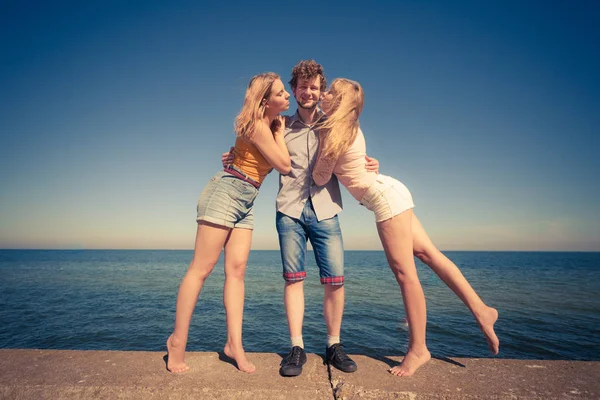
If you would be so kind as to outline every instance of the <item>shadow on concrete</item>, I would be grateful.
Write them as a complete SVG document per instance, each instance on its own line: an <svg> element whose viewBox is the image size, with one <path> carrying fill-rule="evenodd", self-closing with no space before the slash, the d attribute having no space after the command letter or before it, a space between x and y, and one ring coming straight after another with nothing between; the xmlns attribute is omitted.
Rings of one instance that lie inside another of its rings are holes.
<svg viewBox="0 0 600 400"><path fill-rule="evenodd" d="M219 360L226 363L230 364L239 370L237 363L234 359L228 356L222 351L218 351Z"/></svg>
<svg viewBox="0 0 600 400"><path fill-rule="evenodd" d="M385 356L374 355L364 354L364 356L380 361L388 365L390 369L397 366L401 366L401 361L397 361ZM431 358L445 362L459 367L466 368L464 364L446 357L443 357L432 355ZM405 356L405 354L401 354L401 356Z"/></svg>
<svg viewBox="0 0 600 400"><path fill-rule="evenodd" d="M432 358L435 359L446 362L451 364L462 368L466 368L467 367L463 364L459 362L446 357L442 357L434 356L432 354Z"/></svg>

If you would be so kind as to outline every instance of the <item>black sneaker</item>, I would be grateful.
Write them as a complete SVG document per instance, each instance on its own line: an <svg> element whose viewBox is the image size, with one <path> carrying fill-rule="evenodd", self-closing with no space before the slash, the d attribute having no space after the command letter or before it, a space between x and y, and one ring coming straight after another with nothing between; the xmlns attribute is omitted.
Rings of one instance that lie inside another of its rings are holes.
<svg viewBox="0 0 600 400"><path fill-rule="evenodd" d="M333 345L326 349L326 363L332 365L342 371L348 373L357 371L357 364L343 351L341 342Z"/></svg>
<svg viewBox="0 0 600 400"><path fill-rule="evenodd" d="M304 349L298 346L293 346L289 354L281 361L281 366L279 371L282 376L297 376L301 374L302 370L302 366L306 363L307 359Z"/></svg>

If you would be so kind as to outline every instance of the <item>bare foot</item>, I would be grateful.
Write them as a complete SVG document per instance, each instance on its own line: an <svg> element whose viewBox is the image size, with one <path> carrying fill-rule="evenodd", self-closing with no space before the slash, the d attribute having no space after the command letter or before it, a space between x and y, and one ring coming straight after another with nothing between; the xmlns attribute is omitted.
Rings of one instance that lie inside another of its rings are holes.
<svg viewBox="0 0 600 400"><path fill-rule="evenodd" d="M166 342L168 355L167 368L170 372L174 373L178 373L183 372L189 370L189 366L185 363L184 359L185 351L185 343L181 343L181 341L173 338L173 335L171 335Z"/></svg>
<svg viewBox="0 0 600 400"><path fill-rule="evenodd" d="M224 353L230 358L234 359L236 362L239 370L248 373L253 373L256 369L255 365L248 361L246 357L245 352L242 347L236 348L228 342L224 348Z"/></svg>
<svg viewBox="0 0 600 400"><path fill-rule="evenodd" d="M413 375L415 371L431 359L430 353L425 347L423 350L417 351L409 349L401 364L401 365L394 367L389 370L390 373L397 376L404 376L408 377Z"/></svg>
<svg viewBox="0 0 600 400"><path fill-rule="evenodd" d="M482 312L476 315L477 322L480 328L486 339L489 348L493 355L497 355L499 352L499 347L500 343L498 338L495 333L494 329L494 325L498 318L498 311L491 307L486 307L486 309Z"/></svg>

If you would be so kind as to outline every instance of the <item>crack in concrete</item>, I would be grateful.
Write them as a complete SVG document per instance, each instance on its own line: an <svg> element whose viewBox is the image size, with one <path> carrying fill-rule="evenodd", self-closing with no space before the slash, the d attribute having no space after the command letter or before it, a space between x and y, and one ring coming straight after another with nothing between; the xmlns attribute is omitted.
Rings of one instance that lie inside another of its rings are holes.
<svg viewBox="0 0 600 400"><path fill-rule="evenodd" d="M335 400L339 400L343 399L343 394L342 390L345 383L346 382L340 379L338 379L334 380L332 376L331 369L331 365L327 363L328 378L332 392L333 399Z"/></svg>

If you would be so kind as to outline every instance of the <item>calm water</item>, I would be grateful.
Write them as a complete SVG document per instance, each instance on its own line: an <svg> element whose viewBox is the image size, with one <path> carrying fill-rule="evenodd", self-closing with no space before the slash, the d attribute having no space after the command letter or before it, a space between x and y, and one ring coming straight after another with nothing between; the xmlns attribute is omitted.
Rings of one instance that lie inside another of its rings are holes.
<svg viewBox="0 0 600 400"><path fill-rule="evenodd" d="M138 350L161 351L173 325L177 288L192 256L192 251L60 251L0 250L0 348L13 348ZM473 252L445 252L459 267L486 303L497 308L501 316L496 330L501 342L501 358L600 360L600 253ZM342 339L349 353L377 355L401 355L407 348L407 332L403 325L404 313L400 292L387 266L383 252L347 251L346 256L346 308L342 330ZM248 265L244 330L244 342L247 352L286 352L290 343L282 301L283 285L278 251L252 251ZM416 262L426 295L428 310L428 345L433 355L440 357L489 357L487 345L468 309L425 265ZM221 261L205 285L193 318L188 349L195 351L220 351L225 341L225 318L222 303L223 270ZM304 341L308 352L323 352L326 333L322 312L322 288L318 280L318 273L311 253L305 288L306 306Z"/></svg>

